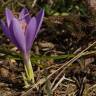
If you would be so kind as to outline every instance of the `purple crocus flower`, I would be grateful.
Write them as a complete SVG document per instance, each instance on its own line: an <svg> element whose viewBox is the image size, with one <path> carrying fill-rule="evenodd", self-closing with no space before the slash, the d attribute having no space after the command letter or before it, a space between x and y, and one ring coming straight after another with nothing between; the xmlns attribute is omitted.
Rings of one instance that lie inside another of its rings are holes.
<svg viewBox="0 0 96 96"><path fill-rule="evenodd" d="M31 15L30 17L28 10L25 8L23 8L19 15L19 18L17 18L13 15L12 11L7 8L5 10L6 19L6 23L5 24L3 20L0 20L0 24L3 31L7 37L9 37L12 42L24 53L28 53L30 50L34 40L37 36L37 32L38 33L42 23L44 14L44 10L42 8L40 11L37 15L36 17L32 17L31 19Z"/></svg>
<svg viewBox="0 0 96 96"><path fill-rule="evenodd" d="M31 82L34 83L34 75L30 59L30 53L31 47L33 43L33 42L37 36L38 33L42 24L43 19L44 15L44 11L42 8L40 11L37 15L36 17L32 17L31 19L31 15L30 17L28 10L25 8L24 7L20 13L18 18L13 15L12 11L7 8L5 9L6 23L2 20L0 20L0 25L2 29L5 34L18 48L22 52L24 59L24 65L26 74L24 75L25 77L23 78L27 79L23 82L27 83L26 82L27 80L29 84L29 81L33 81Z"/></svg>

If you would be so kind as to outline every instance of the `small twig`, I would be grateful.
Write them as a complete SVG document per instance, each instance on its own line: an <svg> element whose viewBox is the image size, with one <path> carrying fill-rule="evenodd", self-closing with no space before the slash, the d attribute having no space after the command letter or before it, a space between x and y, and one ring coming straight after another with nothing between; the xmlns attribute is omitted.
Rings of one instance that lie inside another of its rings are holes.
<svg viewBox="0 0 96 96"><path fill-rule="evenodd" d="M65 77L65 75L62 76L62 77L52 89L52 92L56 89L63 80L65 80L69 81L74 82L74 81Z"/></svg>
<svg viewBox="0 0 96 96"><path fill-rule="evenodd" d="M32 9L36 4L37 0L35 0L31 3L33 3L32 5Z"/></svg>
<svg viewBox="0 0 96 96"><path fill-rule="evenodd" d="M55 86L53 87L52 92L56 89L61 82L65 79L65 78L64 74L63 76Z"/></svg>

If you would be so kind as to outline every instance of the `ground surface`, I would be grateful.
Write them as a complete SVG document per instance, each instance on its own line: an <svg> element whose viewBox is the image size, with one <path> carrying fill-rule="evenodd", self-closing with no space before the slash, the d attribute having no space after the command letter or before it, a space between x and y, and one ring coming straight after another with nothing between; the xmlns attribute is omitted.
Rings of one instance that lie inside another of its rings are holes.
<svg viewBox="0 0 96 96"><path fill-rule="evenodd" d="M44 19L44 23L42 29L41 28L42 33L39 34L38 37L35 42L32 49L33 54L41 55L46 56L59 56L67 54L73 54L77 49L81 48L80 52L87 47L96 40L95 29L93 20L92 23L89 18L85 17L72 16L64 17L52 17L48 16L50 17ZM64 74L67 79L64 79L54 91L52 95L53 96L96 96L96 56L95 54L91 54L84 57L82 57L76 61L63 72L60 76L55 83L56 85L61 78ZM10 54L11 51L10 52L6 54L6 50L1 51L0 52L7 55L4 56L14 56L10 58L3 57L1 53L0 57L4 58L0 60L0 96L20 96L28 91L30 88L25 90L23 87L23 83L22 79L21 72L24 72L22 61L23 60L17 60L16 57L14 58L15 55ZM40 60L35 60L37 57L33 60L35 61L32 62L36 64L33 66L35 74L36 74L36 81L37 81L42 77L46 77L44 74L48 75L56 70L66 62L74 57L65 58L59 57L60 59L49 58L43 59L37 58ZM31 93L27 96L48 96L45 94L51 91L48 91L49 86L57 75L61 72L61 70L58 72L46 83L46 87L42 85L43 86L39 86L39 89L35 91L31 91ZM9 41L4 37L1 42L2 46L6 46ZM46 71L42 72L40 71L50 67L52 66L54 66ZM13 46L8 49L9 50L14 50L14 46L10 45L11 46ZM96 50L95 48L94 48L90 50ZM18 53L17 49L14 51ZM72 27L74 29L71 29L71 25ZM50 84L47 86L47 83ZM79 52L75 53L78 54ZM81 31L82 28L82 33Z"/></svg>

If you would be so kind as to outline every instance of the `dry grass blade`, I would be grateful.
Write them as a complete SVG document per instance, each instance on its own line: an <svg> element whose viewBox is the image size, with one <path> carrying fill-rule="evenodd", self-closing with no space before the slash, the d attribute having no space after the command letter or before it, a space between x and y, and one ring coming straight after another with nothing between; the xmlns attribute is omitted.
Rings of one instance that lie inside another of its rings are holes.
<svg viewBox="0 0 96 96"><path fill-rule="evenodd" d="M62 77L52 89L52 93L64 79L65 80L75 83L74 82L74 81L65 77L65 75L62 76Z"/></svg>
<svg viewBox="0 0 96 96"><path fill-rule="evenodd" d="M91 51L87 52L84 52L84 56L87 55L96 54L96 51Z"/></svg>
<svg viewBox="0 0 96 96"><path fill-rule="evenodd" d="M96 84L94 84L94 85L89 88L88 88L87 92L91 90L96 87Z"/></svg>
<svg viewBox="0 0 96 96"><path fill-rule="evenodd" d="M85 50L86 51L94 45L96 44L96 40L94 43L89 46L81 52L78 54L73 58L67 62L65 63L59 68L51 74L50 73L51 76L58 72L60 70L64 67L67 66L68 67L69 66L75 61L83 55L84 55ZM48 77L47 79L49 79Z"/></svg>
<svg viewBox="0 0 96 96"><path fill-rule="evenodd" d="M57 81L57 83L52 90L53 91L57 88L60 83L65 79L65 78L64 74L61 79L60 79L58 83Z"/></svg>
<svg viewBox="0 0 96 96"><path fill-rule="evenodd" d="M62 70L56 77L52 83L51 88L54 86L55 82L63 72ZM96 51L93 51L89 52L85 52L81 55L83 56L87 55L94 54L96 53ZM57 85L56 83L55 87Z"/></svg>
<svg viewBox="0 0 96 96"><path fill-rule="evenodd" d="M96 40L94 43L89 46L81 52L78 54L73 58L67 62L62 65L58 70L60 70L64 67L65 67L56 77L53 82L51 88L52 88L55 82L58 78L64 71L65 69L69 67L72 63L85 54L86 54L85 50L86 51L96 43ZM89 54L88 52L87 54ZM56 71L57 71L57 70L56 69Z"/></svg>

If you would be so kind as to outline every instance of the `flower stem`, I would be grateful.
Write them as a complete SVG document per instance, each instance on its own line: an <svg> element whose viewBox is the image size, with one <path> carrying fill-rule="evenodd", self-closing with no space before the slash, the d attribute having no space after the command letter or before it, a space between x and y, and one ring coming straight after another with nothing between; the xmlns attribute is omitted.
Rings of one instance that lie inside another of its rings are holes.
<svg viewBox="0 0 96 96"><path fill-rule="evenodd" d="M30 58L30 55L28 54L24 54L24 64L26 75L27 81L30 83L34 83L34 75L32 66Z"/></svg>

